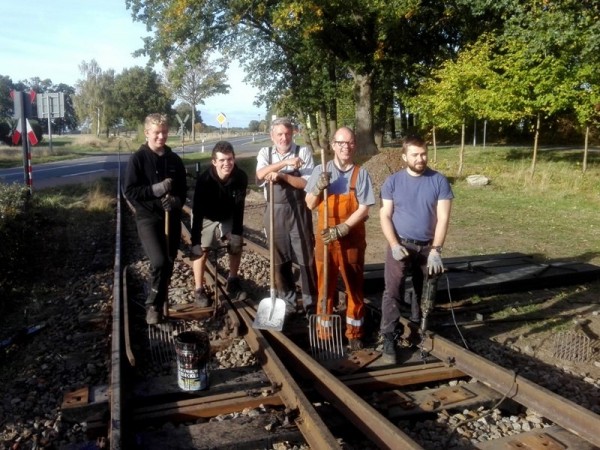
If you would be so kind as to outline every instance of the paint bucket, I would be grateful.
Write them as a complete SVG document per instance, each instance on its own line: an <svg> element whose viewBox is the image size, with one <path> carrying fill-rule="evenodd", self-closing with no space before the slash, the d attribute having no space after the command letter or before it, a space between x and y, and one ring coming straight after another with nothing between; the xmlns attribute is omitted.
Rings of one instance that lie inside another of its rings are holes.
<svg viewBox="0 0 600 450"><path fill-rule="evenodd" d="M210 343L208 334L200 331L186 331L179 334L175 337L175 345L177 357L178 381L179 388L186 391L194 391L203 390L208 387L208 363L210 355Z"/></svg>

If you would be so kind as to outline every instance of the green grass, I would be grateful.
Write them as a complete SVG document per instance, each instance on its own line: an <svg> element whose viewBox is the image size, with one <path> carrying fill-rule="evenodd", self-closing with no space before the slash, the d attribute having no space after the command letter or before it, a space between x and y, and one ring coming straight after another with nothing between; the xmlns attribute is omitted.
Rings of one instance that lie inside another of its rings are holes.
<svg viewBox="0 0 600 450"><path fill-rule="evenodd" d="M506 147L496 147L484 150L471 148L466 150L463 174L457 178L458 152L456 148L438 149L438 158L435 167L451 179L455 196L445 254L452 256L483 254L502 252L520 252L537 255L541 258L568 258L600 264L600 156L597 152L590 156L586 173L581 172L581 150L563 150L540 152L534 175L530 173L531 151ZM473 174L480 174L489 177L492 183L485 187L472 187L467 184L466 177Z"/></svg>

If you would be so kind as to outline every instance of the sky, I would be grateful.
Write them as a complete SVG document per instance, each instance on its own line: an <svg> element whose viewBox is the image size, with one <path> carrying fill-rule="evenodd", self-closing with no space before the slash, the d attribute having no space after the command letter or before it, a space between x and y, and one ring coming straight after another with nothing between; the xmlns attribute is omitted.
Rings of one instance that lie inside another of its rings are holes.
<svg viewBox="0 0 600 450"><path fill-rule="evenodd" d="M56 2L37 0L30 1L16 0L1 0L4 13L0 34L0 75L8 76L15 82L35 77L51 80L53 84L64 83L73 86L82 78L79 66L82 61L96 60L102 70L114 69L117 75L124 69L137 66L145 66L148 58L131 56L133 52L143 46L142 38L149 35L143 23L133 22L130 11L126 9L125 0L60 0ZM234 61L227 74L231 93L207 98L204 105L197 105L204 122L209 125L220 126L216 119L220 112L226 115L229 127L247 127L250 121L264 119L265 111L253 104L257 90L243 82L244 73ZM157 72L162 73L162 65L155 68Z"/></svg>

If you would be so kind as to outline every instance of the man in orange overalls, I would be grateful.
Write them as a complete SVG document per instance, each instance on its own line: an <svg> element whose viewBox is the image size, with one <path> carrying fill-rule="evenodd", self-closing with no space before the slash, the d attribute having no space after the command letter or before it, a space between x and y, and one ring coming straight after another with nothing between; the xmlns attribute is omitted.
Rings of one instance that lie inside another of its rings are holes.
<svg viewBox="0 0 600 450"><path fill-rule="evenodd" d="M335 132L332 144L334 158L326 164L325 168L320 165L316 166L306 185L306 202L311 211L318 207L318 228L320 232L316 233L315 255L319 293L316 314L329 314L333 312L338 275L342 277L346 288L347 300L345 333L351 352L363 348L364 303L363 286L364 257L366 246L365 221L368 217L369 209L375 202L372 181L366 170L354 164L353 157L355 150L355 136L353 131L345 126ZM324 257L328 257L327 292L325 309L323 306L325 277L324 264ZM328 211L324 212L323 192L327 188ZM324 254L324 244L327 244L328 255Z"/></svg>

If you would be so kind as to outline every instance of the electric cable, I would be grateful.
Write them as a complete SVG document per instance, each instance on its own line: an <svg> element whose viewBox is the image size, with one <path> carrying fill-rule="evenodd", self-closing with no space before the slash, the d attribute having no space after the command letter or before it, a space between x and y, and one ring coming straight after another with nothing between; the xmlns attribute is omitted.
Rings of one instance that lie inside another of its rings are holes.
<svg viewBox="0 0 600 450"><path fill-rule="evenodd" d="M447 290L448 296L450 303L450 309L452 317L453 322L457 330L465 348L469 350L468 344L467 343L462 333L456 320L450 288L449 279L447 273L444 273L447 285Z"/></svg>

